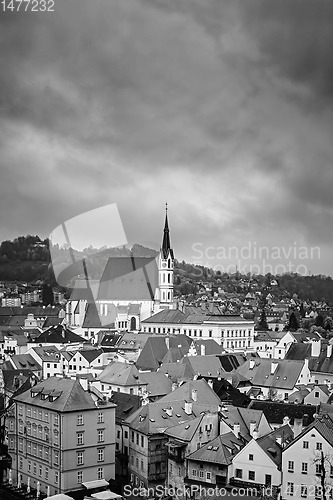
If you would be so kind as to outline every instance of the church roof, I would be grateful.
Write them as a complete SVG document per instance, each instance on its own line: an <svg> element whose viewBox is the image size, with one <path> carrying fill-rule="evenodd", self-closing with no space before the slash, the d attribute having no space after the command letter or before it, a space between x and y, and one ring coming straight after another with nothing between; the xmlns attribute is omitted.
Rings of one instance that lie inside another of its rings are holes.
<svg viewBox="0 0 333 500"><path fill-rule="evenodd" d="M162 245L161 249L162 257L167 260L169 253L170 253L172 260L174 257L173 250L171 249L170 236L170 232L169 230L167 213L166 211L165 222L164 231Z"/></svg>
<svg viewBox="0 0 333 500"><path fill-rule="evenodd" d="M110 257L107 263L102 276L98 294L97 300L154 300L155 291L158 285L158 268L154 257Z"/></svg>

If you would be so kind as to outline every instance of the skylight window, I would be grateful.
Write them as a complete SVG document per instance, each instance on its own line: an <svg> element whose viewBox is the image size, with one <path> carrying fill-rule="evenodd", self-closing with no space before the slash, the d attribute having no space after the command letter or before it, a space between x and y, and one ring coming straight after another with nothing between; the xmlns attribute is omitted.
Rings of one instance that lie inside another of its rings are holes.
<svg viewBox="0 0 333 500"><path fill-rule="evenodd" d="M207 447L207 450L212 450L213 449L213 445L212 447L211 445Z"/></svg>

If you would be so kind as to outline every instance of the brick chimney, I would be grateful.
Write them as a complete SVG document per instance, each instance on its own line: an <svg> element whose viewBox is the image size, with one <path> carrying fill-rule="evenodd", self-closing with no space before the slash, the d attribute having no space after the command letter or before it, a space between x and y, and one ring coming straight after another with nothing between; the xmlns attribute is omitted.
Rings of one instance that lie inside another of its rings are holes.
<svg viewBox="0 0 333 500"><path fill-rule="evenodd" d="M303 422L302 418L294 418L294 424L293 428L294 438L295 438L302 432Z"/></svg>
<svg viewBox="0 0 333 500"><path fill-rule="evenodd" d="M277 369L278 367L278 363L273 361L271 363L271 370L270 374L273 375Z"/></svg>
<svg viewBox="0 0 333 500"><path fill-rule="evenodd" d="M192 394L191 392L192 396L192 399L195 403L197 400L197 391L196 389L192 389Z"/></svg>
<svg viewBox="0 0 333 500"><path fill-rule="evenodd" d="M185 405L184 410L187 415L191 415L192 413L192 402L189 402L185 401Z"/></svg>
<svg viewBox="0 0 333 500"><path fill-rule="evenodd" d="M252 437L253 437L253 434L256 428L256 423L255 421L251 421L250 424L250 430L249 432Z"/></svg>
<svg viewBox="0 0 333 500"><path fill-rule="evenodd" d="M253 435L252 436L254 440L257 440L258 438L258 432L256 428L253 432Z"/></svg>
<svg viewBox="0 0 333 500"><path fill-rule="evenodd" d="M239 423L235 423L233 426L233 431L234 435L238 438L240 433L240 425Z"/></svg>
<svg viewBox="0 0 333 500"><path fill-rule="evenodd" d="M315 341L314 339L311 343L311 357L319 357L321 350L321 340Z"/></svg>
<svg viewBox="0 0 333 500"><path fill-rule="evenodd" d="M203 357L206 353L206 346L203 344L201 344L200 349L201 354Z"/></svg>

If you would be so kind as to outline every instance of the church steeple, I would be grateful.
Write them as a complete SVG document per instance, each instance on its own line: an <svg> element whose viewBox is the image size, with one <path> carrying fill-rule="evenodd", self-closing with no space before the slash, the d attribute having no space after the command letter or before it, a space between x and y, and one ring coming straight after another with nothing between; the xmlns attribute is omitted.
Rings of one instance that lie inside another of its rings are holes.
<svg viewBox="0 0 333 500"><path fill-rule="evenodd" d="M170 252L172 258L174 258L173 255L173 251L171 248L170 238L170 234L168 222L168 216L167 214L168 210L168 206L166 202L166 209L164 231L161 252L164 259L167 259Z"/></svg>
<svg viewBox="0 0 333 500"><path fill-rule="evenodd" d="M159 300L161 307L172 307L173 303L173 283L174 261L174 256L170 241L170 234L168 220L168 207L166 203L166 209L163 239L159 259Z"/></svg>

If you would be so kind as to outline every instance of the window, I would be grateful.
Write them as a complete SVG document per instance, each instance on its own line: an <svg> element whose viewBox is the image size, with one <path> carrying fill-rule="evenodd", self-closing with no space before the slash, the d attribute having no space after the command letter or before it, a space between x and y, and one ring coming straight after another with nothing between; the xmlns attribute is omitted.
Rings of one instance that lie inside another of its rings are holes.
<svg viewBox="0 0 333 500"><path fill-rule="evenodd" d="M144 447L144 436L141 436L141 447Z"/></svg>
<svg viewBox="0 0 333 500"><path fill-rule="evenodd" d="M252 481L255 481L255 471L249 471L248 475L248 479Z"/></svg>
<svg viewBox="0 0 333 500"><path fill-rule="evenodd" d="M104 430L98 430L98 442L104 442Z"/></svg>
<svg viewBox="0 0 333 500"><path fill-rule="evenodd" d="M45 467L45 479L47 480L49 475L49 471L48 467Z"/></svg>
<svg viewBox="0 0 333 500"><path fill-rule="evenodd" d="M97 479L103 479L104 477L104 469L103 467L99 467L97 470Z"/></svg>
<svg viewBox="0 0 333 500"><path fill-rule="evenodd" d="M82 451L78 451L80 452L77 452L77 465L83 465L84 463L84 453Z"/></svg>
<svg viewBox="0 0 333 500"><path fill-rule="evenodd" d="M316 443L316 450L317 450L321 451L322 449L322 443Z"/></svg>
<svg viewBox="0 0 333 500"><path fill-rule="evenodd" d="M79 425L83 425L84 423L84 419L82 414L78 414L80 415L77 415L77 423L78 427Z"/></svg>
<svg viewBox="0 0 333 500"><path fill-rule="evenodd" d="M43 466L39 465L39 476L42 477L42 467Z"/></svg>
<svg viewBox="0 0 333 500"><path fill-rule="evenodd" d="M242 471L243 473L242 469L237 469L236 468L235 473L236 478L238 478L242 479L243 476Z"/></svg>
<svg viewBox="0 0 333 500"><path fill-rule="evenodd" d="M207 481L211 481L211 472L206 472L206 479Z"/></svg>
<svg viewBox="0 0 333 500"><path fill-rule="evenodd" d="M294 483L291 482L287 482L287 495L292 496L293 496L294 492Z"/></svg>
<svg viewBox="0 0 333 500"><path fill-rule="evenodd" d="M330 469L330 477L333 477L333 467L331 464Z"/></svg>
<svg viewBox="0 0 333 500"><path fill-rule="evenodd" d="M134 442L134 431L132 431L131 434L131 440L133 444Z"/></svg>
<svg viewBox="0 0 333 500"><path fill-rule="evenodd" d="M199 472L199 478L202 479L204 478L204 472L205 471L201 470Z"/></svg>
<svg viewBox="0 0 333 500"><path fill-rule="evenodd" d="M54 444L57 445L59 444L59 432L56 428L54 431Z"/></svg>
<svg viewBox="0 0 333 500"><path fill-rule="evenodd" d="M136 444L139 445L139 435L137 432L136 437Z"/></svg>
<svg viewBox="0 0 333 500"><path fill-rule="evenodd" d="M320 395L319 391L315 391L314 396L315 398L319 398L320 396Z"/></svg>
<svg viewBox="0 0 333 500"><path fill-rule="evenodd" d="M294 472L294 461L288 461L288 472Z"/></svg>
<svg viewBox="0 0 333 500"><path fill-rule="evenodd" d="M301 497L303 498L307 497L307 486L305 485L301 485L300 491L301 493Z"/></svg>
<svg viewBox="0 0 333 500"><path fill-rule="evenodd" d="M144 470L144 463L142 459L141 462L141 470Z"/></svg>
<svg viewBox="0 0 333 500"><path fill-rule="evenodd" d="M303 441L303 449L308 449L309 447L309 442L307 441Z"/></svg>
<svg viewBox="0 0 333 500"><path fill-rule="evenodd" d="M124 438L127 439L128 439L128 431L124 431Z"/></svg>
<svg viewBox="0 0 333 500"><path fill-rule="evenodd" d="M49 459L49 448L47 447L45 447L45 460L48 461Z"/></svg>
<svg viewBox="0 0 333 500"><path fill-rule="evenodd" d="M77 445L79 446L84 444L84 433L82 432L78 432L77 435Z"/></svg>
<svg viewBox="0 0 333 500"><path fill-rule="evenodd" d="M33 474L36 475L37 469L36 463L34 463L33 466Z"/></svg>
<svg viewBox="0 0 333 500"><path fill-rule="evenodd" d="M49 422L49 416L48 412L45 412L44 415L44 420L45 422Z"/></svg>
<svg viewBox="0 0 333 500"><path fill-rule="evenodd" d="M56 414L54 417L54 425L59 425L59 416Z"/></svg>
<svg viewBox="0 0 333 500"><path fill-rule="evenodd" d="M59 465L59 453L58 451L54 451L54 465Z"/></svg>
<svg viewBox="0 0 333 500"><path fill-rule="evenodd" d="M321 473L321 464L317 463L315 465L315 471L316 475L320 475Z"/></svg>
<svg viewBox="0 0 333 500"><path fill-rule="evenodd" d="M19 459L19 468L22 469L23 467L23 460L21 456Z"/></svg>
<svg viewBox="0 0 333 500"><path fill-rule="evenodd" d="M54 481L57 485L58 484L59 478L59 473L57 472L55 472L54 477Z"/></svg>
<svg viewBox="0 0 333 500"><path fill-rule="evenodd" d="M31 409L29 406L27 409L27 416L30 417L31 417Z"/></svg>
<svg viewBox="0 0 333 500"><path fill-rule="evenodd" d="M254 459L254 458L253 454L249 454L249 461L253 461Z"/></svg>
<svg viewBox="0 0 333 500"><path fill-rule="evenodd" d="M306 462L302 462L302 474L307 474L308 470L308 463Z"/></svg>
<svg viewBox="0 0 333 500"><path fill-rule="evenodd" d="M98 413L98 423L104 423L104 414L105 413L102 412Z"/></svg>
<svg viewBox="0 0 333 500"><path fill-rule="evenodd" d="M83 473L82 471L78 471L77 476L77 481L79 484L83 482Z"/></svg>
<svg viewBox="0 0 333 500"><path fill-rule="evenodd" d="M19 415L23 415L23 409L22 405L19 405L19 409L18 413Z"/></svg>
<svg viewBox="0 0 333 500"><path fill-rule="evenodd" d="M30 474L31 470L31 462L29 459L28 464L28 471Z"/></svg>
<svg viewBox="0 0 333 500"><path fill-rule="evenodd" d="M105 449L101 448L99 449L98 450L98 462L103 462L104 460L104 450Z"/></svg>
<svg viewBox="0 0 333 500"><path fill-rule="evenodd" d="M192 469L192 476L195 477L197 476L197 470L196 469Z"/></svg>

